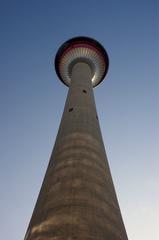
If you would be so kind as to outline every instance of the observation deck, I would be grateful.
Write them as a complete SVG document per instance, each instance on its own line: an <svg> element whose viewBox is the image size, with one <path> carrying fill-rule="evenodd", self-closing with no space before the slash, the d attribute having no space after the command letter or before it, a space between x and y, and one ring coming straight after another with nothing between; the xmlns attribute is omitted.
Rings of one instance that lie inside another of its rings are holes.
<svg viewBox="0 0 159 240"><path fill-rule="evenodd" d="M77 63L82 62L86 63L90 66L92 74L92 83L93 87L97 86L104 78L107 73L109 65L109 61L107 52L101 44L95 40L91 38L85 37L75 37L65 42L59 49L56 55L55 60L55 66L56 72L59 78L65 85L69 86L71 81L71 75L73 66Z"/></svg>

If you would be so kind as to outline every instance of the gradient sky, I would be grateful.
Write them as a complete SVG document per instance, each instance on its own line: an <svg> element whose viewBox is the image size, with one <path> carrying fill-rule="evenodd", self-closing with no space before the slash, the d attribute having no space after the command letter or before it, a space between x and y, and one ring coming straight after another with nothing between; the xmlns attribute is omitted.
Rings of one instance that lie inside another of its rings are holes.
<svg viewBox="0 0 159 240"><path fill-rule="evenodd" d="M110 63L109 71L105 81L95 89L95 95L100 124L111 170L126 229L130 240L159 240L159 234L159 117L159 43L159 7L156 0L85 0L77 1L69 0L65 1L59 0L26 0L0 0L0 7L0 150L0 239L7 240L20 240L24 238L49 160L59 125L68 89L57 78L53 65L54 57L59 46L69 38L81 35L92 37L99 41L106 48L109 55Z"/></svg>

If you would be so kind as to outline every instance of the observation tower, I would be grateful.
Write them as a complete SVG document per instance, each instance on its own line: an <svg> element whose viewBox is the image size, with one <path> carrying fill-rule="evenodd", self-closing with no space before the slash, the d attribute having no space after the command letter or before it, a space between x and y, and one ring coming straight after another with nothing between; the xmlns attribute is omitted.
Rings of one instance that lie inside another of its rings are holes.
<svg viewBox="0 0 159 240"><path fill-rule="evenodd" d="M97 86L104 78L108 70L109 62L107 53L101 44L95 40L87 37L76 37L65 42L59 49L55 58L55 66L56 72L59 78L69 89L59 129L51 157L31 220L25 236L25 240L128 240L121 214L113 183L104 146L100 129L93 92L93 87Z"/></svg>

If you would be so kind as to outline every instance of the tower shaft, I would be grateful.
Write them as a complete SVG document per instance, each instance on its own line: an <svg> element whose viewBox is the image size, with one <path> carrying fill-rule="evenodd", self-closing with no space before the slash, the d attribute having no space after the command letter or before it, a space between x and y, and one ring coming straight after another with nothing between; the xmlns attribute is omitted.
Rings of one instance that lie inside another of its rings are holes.
<svg viewBox="0 0 159 240"><path fill-rule="evenodd" d="M26 235L25 240L116 240L128 240L126 233L115 192L101 134L94 98L91 79L92 75L90 67L85 63L78 63L73 66L71 77L71 82L61 122L55 144L44 180Z"/></svg>

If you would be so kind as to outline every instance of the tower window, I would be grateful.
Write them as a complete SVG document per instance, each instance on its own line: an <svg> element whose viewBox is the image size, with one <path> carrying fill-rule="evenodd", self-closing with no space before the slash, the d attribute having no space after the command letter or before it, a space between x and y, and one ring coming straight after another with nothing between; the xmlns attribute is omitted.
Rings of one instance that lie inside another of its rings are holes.
<svg viewBox="0 0 159 240"><path fill-rule="evenodd" d="M96 118L98 121L98 116L96 114Z"/></svg>
<svg viewBox="0 0 159 240"><path fill-rule="evenodd" d="M83 90L83 93L87 93L87 91L85 90Z"/></svg>
<svg viewBox="0 0 159 240"><path fill-rule="evenodd" d="M71 108L70 107L69 112L73 111L73 108Z"/></svg>

